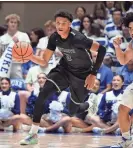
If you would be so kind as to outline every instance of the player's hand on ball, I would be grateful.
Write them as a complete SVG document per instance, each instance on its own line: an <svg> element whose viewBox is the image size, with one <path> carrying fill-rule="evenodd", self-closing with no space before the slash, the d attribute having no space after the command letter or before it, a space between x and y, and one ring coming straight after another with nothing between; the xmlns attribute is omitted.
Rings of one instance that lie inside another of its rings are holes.
<svg viewBox="0 0 133 148"><path fill-rule="evenodd" d="M85 87L89 90L93 88L94 86L95 81L96 77L97 76L93 75L89 74L91 75L87 76L87 78L86 78L84 87Z"/></svg>
<svg viewBox="0 0 133 148"><path fill-rule="evenodd" d="M121 47L120 46L120 45L122 42L121 37L117 37L113 40L113 44L115 48Z"/></svg>

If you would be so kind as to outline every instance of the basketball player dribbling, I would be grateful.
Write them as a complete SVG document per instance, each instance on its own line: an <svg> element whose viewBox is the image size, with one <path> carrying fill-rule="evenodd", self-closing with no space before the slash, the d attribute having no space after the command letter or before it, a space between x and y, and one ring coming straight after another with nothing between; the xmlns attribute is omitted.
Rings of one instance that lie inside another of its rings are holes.
<svg viewBox="0 0 133 148"><path fill-rule="evenodd" d="M105 47L102 46L98 43L91 40L85 37L84 35L77 31L70 28L72 20L73 20L72 16L69 12L65 11L60 11L55 14L56 27L57 31L57 32L53 33L49 39L48 45L46 50L45 51L43 59L39 57L33 55L32 60L33 61L41 65L46 65L55 51L56 47L62 52L63 56L63 57L60 61L59 65L56 66L56 68L52 69L48 76L48 78L52 80L53 83L49 82L51 81L46 81L46 82L43 88L40 92L37 100L35 106L33 118L33 123L30 131L27 137L20 141L20 144L23 145L34 144L38 143L37 134L40 121L43 111L43 104L46 99L55 92L58 91L57 86L61 91L69 87L70 88L71 96L71 100L69 104L69 109L70 113L72 116L77 112L78 112L80 102L81 103L83 103L88 92L87 88L88 89L91 89L93 87L98 69L99 69L103 60L106 51ZM94 65L93 63L90 51L92 50L98 52L96 62Z"/></svg>
<svg viewBox="0 0 133 148"><path fill-rule="evenodd" d="M118 117L119 121L119 125L122 133L122 142L119 143L113 146L110 147L113 148L132 148L133 146L133 140L130 133L131 123L131 119L129 115L131 115L130 113L132 112L133 106L133 83L129 85L125 90L122 97L122 101L121 104L119 108L119 113ZM126 50L123 52L120 47L121 42L121 38L116 38L113 43L116 51L116 54L117 58L122 65L124 65L128 63L132 58L133 60L133 12L129 13L127 13L127 14L123 20L124 25L129 28L129 32L132 39L129 44Z"/></svg>

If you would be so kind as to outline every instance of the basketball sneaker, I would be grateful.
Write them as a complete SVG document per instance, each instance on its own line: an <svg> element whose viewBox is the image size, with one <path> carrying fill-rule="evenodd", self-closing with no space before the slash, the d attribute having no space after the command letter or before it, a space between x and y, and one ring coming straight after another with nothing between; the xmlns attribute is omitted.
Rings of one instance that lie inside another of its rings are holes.
<svg viewBox="0 0 133 148"><path fill-rule="evenodd" d="M37 134L28 134L28 136L22 140L20 141L20 145L31 145L39 143L38 142Z"/></svg>
<svg viewBox="0 0 133 148"><path fill-rule="evenodd" d="M119 127L118 129L117 129L113 132L116 136L120 136L121 135L121 131Z"/></svg>
<svg viewBox="0 0 133 148"><path fill-rule="evenodd" d="M122 142L118 143L117 144L110 147L111 148L133 148L133 139L127 140L126 140L123 138Z"/></svg>
<svg viewBox="0 0 133 148"><path fill-rule="evenodd" d="M104 133L104 129L98 127L94 127L92 130L92 132L99 135L103 135Z"/></svg>

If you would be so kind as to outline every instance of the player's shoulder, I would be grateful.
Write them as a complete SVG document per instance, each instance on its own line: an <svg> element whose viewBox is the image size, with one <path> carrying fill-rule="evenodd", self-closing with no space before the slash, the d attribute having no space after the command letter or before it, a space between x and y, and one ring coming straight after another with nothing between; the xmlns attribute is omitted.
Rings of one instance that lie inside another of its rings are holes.
<svg viewBox="0 0 133 148"><path fill-rule="evenodd" d="M50 37L50 38L55 39L59 36L57 32L54 32Z"/></svg>
<svg viewBox="0 0 133 148"><path fill-rule="evenodd" d="M87 39L87 37L85 35L78 31L74 29L71 29L70 33L73 37L75 40L80 40Z"/></svg>

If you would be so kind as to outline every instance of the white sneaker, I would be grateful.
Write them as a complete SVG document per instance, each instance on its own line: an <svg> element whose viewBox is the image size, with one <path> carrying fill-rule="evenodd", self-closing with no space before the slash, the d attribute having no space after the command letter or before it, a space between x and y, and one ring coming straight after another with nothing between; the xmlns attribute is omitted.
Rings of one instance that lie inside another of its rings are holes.
<svg viewBox="0 0 133 148"><path fill-rule="evenodd" d="M132 139L130 140L123 141L117 144L110 147L111 148L133 148L133 140Z"/></svg>

